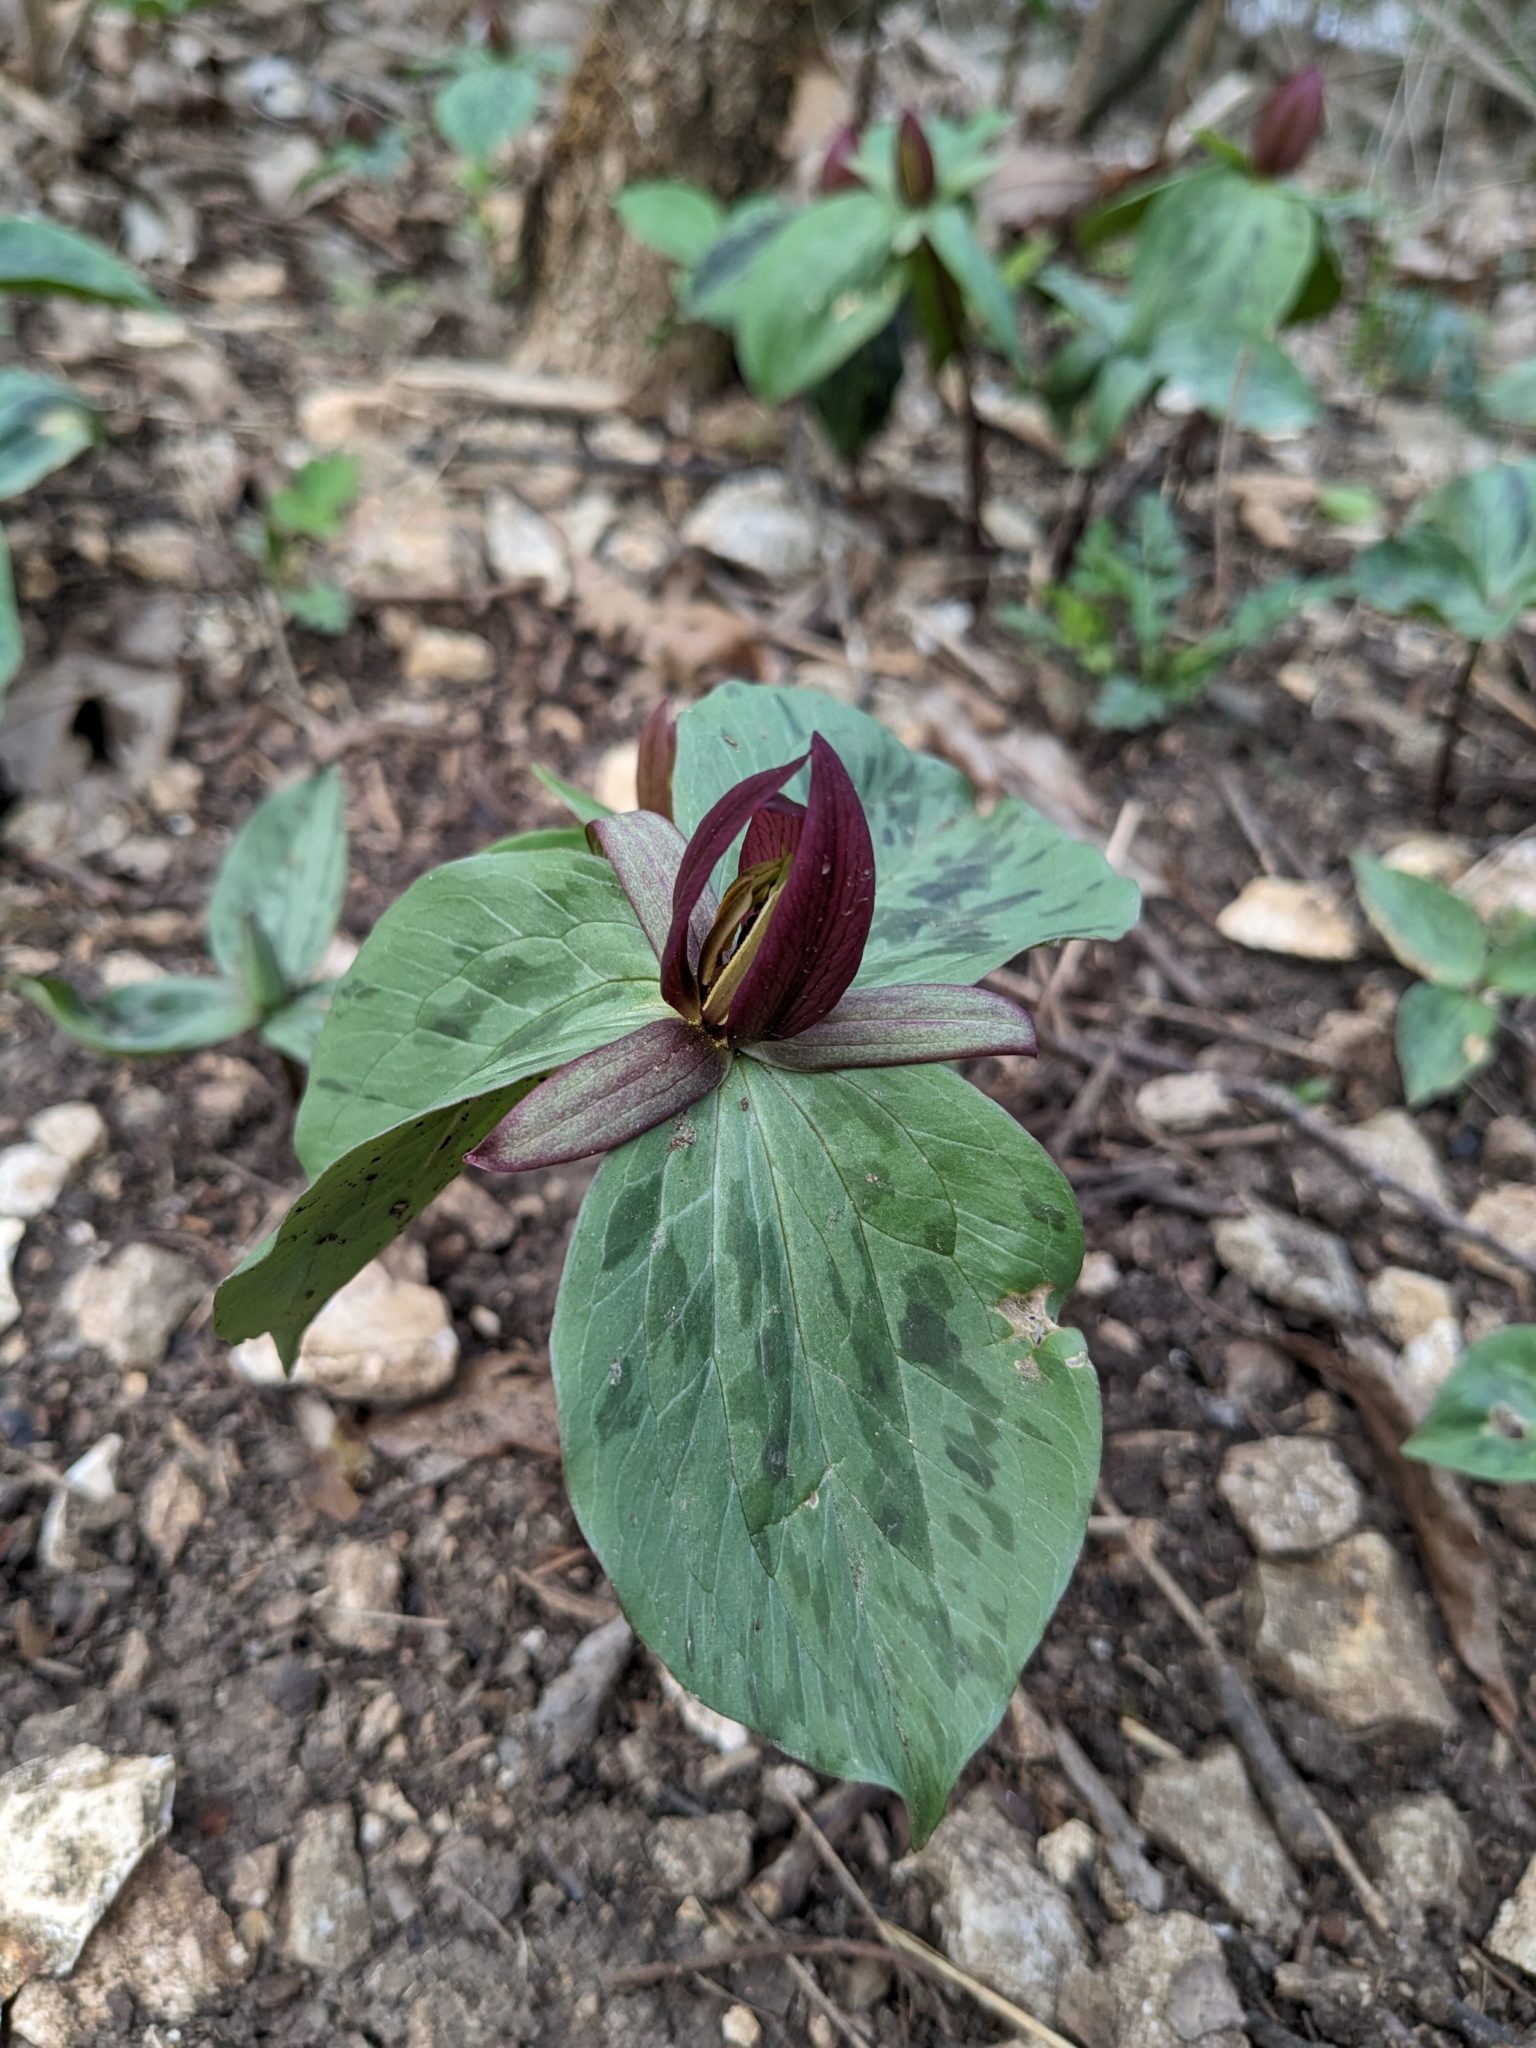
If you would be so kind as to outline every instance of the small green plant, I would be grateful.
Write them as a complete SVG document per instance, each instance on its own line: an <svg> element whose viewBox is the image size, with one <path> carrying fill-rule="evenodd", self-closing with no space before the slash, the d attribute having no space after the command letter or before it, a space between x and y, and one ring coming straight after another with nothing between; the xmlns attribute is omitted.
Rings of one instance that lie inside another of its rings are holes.
<svg viewBox="0 0 1536 2048"><path fill-rule="evenodd" d="M1201 137L1216 160L1207 167L1141 188L1090 216L1078 239L1088 248L1131 238L1129 286L1124 295L1061 264L1047 265L1034 283L1077 327L1045 373L1043 392L1066 438L1067 458L1076 465L1093 466L1106 456L1132 414L1164 384L1177 385L1200 410L1245 428L1276 432L1309 425L1319 412L1315 394L1275 337L1280 329L1323 316L1341 296L1342 268L1327 214L1316 200L1287 181L1317 134L1322 112L1321 78L1312 70L1285 82L1259 116L1251 156L1216 135Z"/></svg>
<svg viewBox="0 0 1536 2048"><path fill-rule="evenodd" d="M1484 646L1502 641L1536 602L1536 460L1497 463L1453 479L1424 496L1397 535L1362 551L1349 578L1358 596L1388 615L1427 617L1463 638L1468 646L1447 706L1445 739L1435 780L1434 801L1438 811L1451 791L1454 750L1477 662Z"/></svg>
<svg viewBox="0 0 1536 2048"><path fill-rule="evenodd" d="M477 211L495 185L499 160L510 145L532 127L540 111L549 79L564 70L567 61L561 52L536 48L517 51L499 15L495 15L489 42L455 51L444 66L450 74L435 91L430 116L437 135L458 160L457 180Z"/></svg>
<svg viewBox="0 0 1536 2048"><path fill-rule="evenodd" d="M1163 722L1202 694L1208 683L1240 653L1261 645L1320 592L1321 585L1285 580L1249 594L1237 604L1225 622L1199 634L1182 626L1180 612L1190 590L1186 545L1170 506L1152 493L1138 500L1123 537L1107 518L1093 521L1084 536L1067 579L1045 591L1041 607L1000 606L998 621L1026 640L1064 655L1091 693L1087 716L1094 725L1111 730L1136 729Z"/></svg>
<svg viewBox="0 0 1536 2048"><path fill-rule="evenodd" d="M979 817L963 777L850 708L812 692L730 683L648 730L640 764L645 809L613 816L577 792L591 847L540 833L427 873L380 920L342 982L317 1046L295 1140L313 1185L218 1293L216 1327L230 1342L270 1330L290 1367L305 1328L330 1295L403 1230L467 1163L505 1174L605 1153L569 1245L550 1344L567 1481L576 1514L633 1625L688 1689L824 1771L899 1789L919 1840L933 1829L963 1763L996 1723L1073 1567L1091 1501L1100 1440L1095 1382L1080 1338L1054 1321L1081 1261L1081 1228L1068 1182L1016 1123L949 1064L971 1054L1032 1052L1033 1028L1018 1006L973 984L1023 949L1074 935L1119 936L1136 915L1136 893L1098 854L1011 799Z"/></svg>
<svg viewBox="0 0 1536 2048"><path fill-rule="evenodd" d="M1357 889L1367 917L1398 961L1421 979L1399 1001L1396 1031L1397 1055L1408 1105L1416 1107L1456 1092L1491 1059L1504 997L1536 994L1536 919L1511 911L1484 923L1469 904L1436 882L1392 868L1361 851L1352 860Z"/></svg>
<svg viewBox="0 0 1536 2048"><path fill-rule="evenodd" d="M347 592L329 579L305 576L304 567L308 546L337 539L344 529L346 516L359 494L359 471L355 458L340 452L307 460L286 484L273 493L251 543L286 615L312 631L335 636L346 631L353 617Z"/></svg>
<svg viewBox="0 0 1536 2048"><path fill-rule="evenodd" d="M1536 1484L1536 1325L1514 1325L1493 1333L1467 1347L1440 1390L1426 1418L1402 1446L1404 1455L1490 1482Z"/></svg>
<svg viewBox="0 0 1536 2048"><path fill-rule="evenodd" d="M1476 412L1479 386L1479 324L1465 309L1423 287L1384 285L1368 294L1360 308L1351 351L1355 364L1379 390L1404 390L1437 397L1464 418Z"/></svg>
<svg viewBox="0 0 1536 2048"><path fill-rule="evenodd" d="M22 367L0 367L0 503L17 497L101 439L102 425L98 411L73 387L53 377ZM153 310L160 302L138 276L95 242L46 221L0 215L0 295L61 296L91 302ZM20 665L24 649L8 552L0 531L0 702Z"/></svg>
<svg viewBox="0 0 1536 2048"><path fill-rule="evenodd" d="M170 975L85 997L55 974L26 979L17 985L68 1037L96 1051L128 1055L172 1054L211 1046L253 1031L287 1059L303 1064L310 1056L334 983L314 978L335 931L345 888L347 841L342 786L331 768L266 799L235 835L216 877L207 913L207 949L218 974L211 976Z"/></svg>
<svg viewBox="0 0 1536 2048"><path fill-rule="evenodd" d="M992 145L1005 123L987 115L959 125L908 113L897 123L874 126L861 138L848 129L831 146L816 197L801 205L773 196L755 196L728 210L696 187L675 183L633 184L615 202L630 233L678 266L676 292L680 317L729 332L743 378L757 396L775 405L804 394L837 452L851 461L886 420L904 369L904 336L914 331L935 373L953 359L962 367L971 448L971 525L980 530L981 434L969 391L969 355L979 339L997 350L1021 376L1025 366L1011 291L977 233L972 194L993 167Z"/></svg>

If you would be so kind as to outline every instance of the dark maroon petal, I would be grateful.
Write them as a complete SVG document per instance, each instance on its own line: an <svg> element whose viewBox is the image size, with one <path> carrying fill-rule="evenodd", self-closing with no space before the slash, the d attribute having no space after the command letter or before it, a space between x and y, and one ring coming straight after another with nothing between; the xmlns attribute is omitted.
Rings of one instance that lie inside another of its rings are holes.
<svg viewBox="0 0 1536 2048"><path fill-rule="evenodd" d="M793 854L798 845L806 814L806 806L780 795L771 798L755 812L747 829L739 862L739 873L749 867Z"/></svg>
<svg viewBox="0 0 1536 2048"><path fill-rule="evenodd" d="M1284 80L1261 109L1254 126L1250 161L1255 172L1264 177L1282 177L1297 168L1309 151L1323 124L1324 77L1317 66L1309 66Z"/></svg>
<svg viewBox="0 0 1536 2048"><path fill-rule="evenodd" d="M662 957L672 920L672 897L687 842L670 821L646 809L594 820L587 827L588 842L610 862L658 958ZM707 934L716 910L714 891L707 882L695 910L696 950Z"/></svg>
<svg viewBox="0 0 1536 2048"><path fill-rule="evenodd" d="M565 1065L529 1092L465 1161L492 1172L515 1172L564 1163L613 1148L639 1136L703 1098L723 1080L731 1055L700 1030L673 1017L643 1026L610 1045Z"/></svg>
<svg viewBox="0 0 1536 2048"><path fill-rule="evenodd" d="M694 913L708 885L713 869L757 809L798 771L807 758L804 754L785 766L758 772L729 789L705 815L688 842L675 882L671 925L661 958L661 993L666 1001L685 1015L697 1016L696 971L701 940L694 935Z"/></svg>
<svg viewBox="0 0 1536 2048"><path fill-rule="evenodd" d="M731 1003L727 1029L734 1044L793 1036L828 1015L847 990L858 970L874 913L875 863L867 819L853 782L833 748L818 733L810 744L811 778L806 815L793 862L754 959Z"/></svg>
<svg viewBox="0 0 1536 2048"><path fill-rule="evenodd" d="M676 710L672 700L661 699L646 719L640 734L637 768L637 793L640 810L656 813L669 821L673 818L672 783L677 751Z"/></svg>
<svg viewBox="0 0 1536 2048"><path fill-rule="evenodd" d="M936 187L935 164L930 144L920 121L910 108L901 114L897 130L896 147L896 187L902 202L912 208L927 207L934 199Z"/></svg>
<svg viewBox="0 0 1536 2048"><path fill-rule="evenodd" d="M754 1055L775 1066L809 1072L946 1061L992 1054L1034 1054L1037 1049L1035 1029L1027 1012L1010 998L976 987L920 984L850 991L829 1015L792 1038L766 1041L752 1048Z"/></svg>
<svg viewBox="0 0 1536 2048"><path fill-rule="evenodd" d="M860 134L855 126L848 124L838 130L827 150L819 175L817 190L825 196L849 190L863 189L863 181L851 166L860 149Z"/></svg>

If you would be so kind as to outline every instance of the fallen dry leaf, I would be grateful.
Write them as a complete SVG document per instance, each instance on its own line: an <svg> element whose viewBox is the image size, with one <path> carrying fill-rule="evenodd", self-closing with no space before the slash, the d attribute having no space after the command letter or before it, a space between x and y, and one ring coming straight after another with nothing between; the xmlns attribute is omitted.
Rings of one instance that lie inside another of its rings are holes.
<svg viewBox="0 0 1536 2048"><path fill-rule="evenodd" d="M1216 926L1223 936L1245 948L1322 961L1347 961L1358 957L1361 947L1360 931L1331 892L1313 882L1262 875L1253 880L1217 915Z"/></svg>
<svg viewBox="0 0 1536 2048"><path fill-rule="evenodd" d="M574 565L576 623L611 649L633 655L667 681L686 685L706 675L727 674L760 677L761 669L753 623L722 606L705 601L648 596L599 564L585 560Z"/></svg>

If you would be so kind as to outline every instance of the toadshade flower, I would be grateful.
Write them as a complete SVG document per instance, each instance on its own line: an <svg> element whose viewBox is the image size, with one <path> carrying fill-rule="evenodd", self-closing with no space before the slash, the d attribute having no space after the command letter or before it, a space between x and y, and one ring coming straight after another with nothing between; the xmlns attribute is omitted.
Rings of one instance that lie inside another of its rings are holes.
<svg viewBox="0 0 1536 2048"><path fill-rule="evenodd" d="M720 1085L738 1054L801 1072L902 1065L1037 1050L1029 1014L1008 998L971 986L912 984L854 990L875 912L876 872L869 824L852 780L834 748L819 733L795 760L749 776L722 795L687 840L668 817L674 730L665 717L653 722L642 745L642 797L658 807L600 819L588 827L589 840L610 862L658 959L660 993L676 1015L652 1022L557 1070L526 1094L467 1160L490 1171L511 1172L562 1163L621 1145L686 1110ZM736 875L717 899L710 877L740 835ZM808 762L810 787L803 805L782 792Z"/></svg>

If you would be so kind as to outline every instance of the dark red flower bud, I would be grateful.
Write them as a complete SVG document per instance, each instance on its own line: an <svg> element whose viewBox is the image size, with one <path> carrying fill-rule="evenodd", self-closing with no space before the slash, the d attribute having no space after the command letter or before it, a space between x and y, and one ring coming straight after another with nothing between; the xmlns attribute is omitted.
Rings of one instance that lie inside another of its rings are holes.
<svg viewBox="0 0 1536 2048"><path fill-rule="evenodd" d="M931 145L915 113L909 109L904 111L898 125L896 145L896 187L900 198L909 208L927 207L935 197L936 173Z"/></svg>
<svg viewBox="0 0 1536 2048"><path fill-rule="evenodd" d="M825 154L816 189L824 195L863 188L863 182L851 165L859 150L861 140L858 130L851 125L844 125L834 137Z"/></svg>
<svg viewBox="0 0 1536 2048"><path fill-rule="evenodd" d="M1324 87L1321 69L1311 65L1282 82L1262 108L1254 124L1251 154L1252 169L1263 177L1281 177L1296 169L1311 148L1322 126Z"/></svg>
<svg viewBox="0 0 1536 2048"><path fill-rule="evenodd" d="M672 816L672 781L677 749L676 711L671 699L661 699L648 716L640 733L637 769L637 792L639 808L670 820Z"/></svg>

